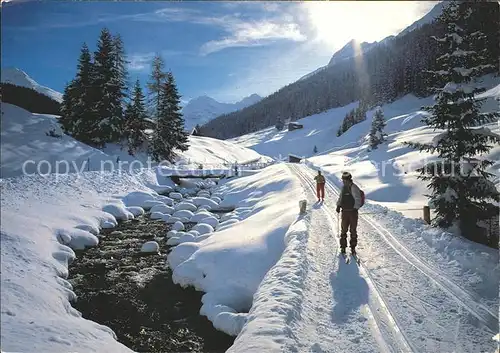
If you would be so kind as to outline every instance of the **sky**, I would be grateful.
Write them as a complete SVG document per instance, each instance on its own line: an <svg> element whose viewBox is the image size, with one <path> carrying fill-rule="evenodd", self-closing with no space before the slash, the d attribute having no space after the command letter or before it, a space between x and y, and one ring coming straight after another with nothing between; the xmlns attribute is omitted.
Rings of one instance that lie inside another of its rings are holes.
<svg viewBox="0 0 500 353"><path fill-rule="evenodd" d="M194 1L156 2L99 2L13 1L2 3L2 67L16 67L24 71L40 84L62 92L66 83L74 77L81 46L85 41L93 52L100 32L105 26L114 34L120 34L124 40L131 84L138 78L144 86L149 77L151 58L158 52L164 59L167 68L173 72L184 103L198 96L207 95L222 102L233 103L254 93L265 96L311 72L327 64L333 54L351 40L373 42L398 33L431 10L437 1L400 1L272 2L251 1L237 2Z"/></svg>

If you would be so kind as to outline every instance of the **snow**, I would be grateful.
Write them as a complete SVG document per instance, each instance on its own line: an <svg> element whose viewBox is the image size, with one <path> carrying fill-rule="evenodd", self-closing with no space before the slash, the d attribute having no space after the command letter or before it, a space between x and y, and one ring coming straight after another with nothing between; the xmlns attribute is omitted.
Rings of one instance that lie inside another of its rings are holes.
<svg viewBox="0 0 500 353"><path fill-rule="evenodd" d="M58 122L58 116L45 114L34 114L12 104L2 103L1 108L1 133L0 174L2 178L14 177L24 175L73 172L80 174L87 171L113 171L120 170L125 173L138 172L142 169L153 169L156 165L144 154L139 154L135 157L128 155L127 151L116 145L109 145L102 150L96 149L77 141L63 133ZM227 172L229 163L257 160L267 161L269 158L261 156L256 152L229 142L205 137L189 136L190 149L180 155L177 170L188 166L196 167L200 164L204 164L208 170L216 167ZM161 182L156 184L151 182L147 185L157 193L167 193L173 190L173 184L166 174L162 174L164 169L169 170L168 166L156 170L157 176L150 175ZM63 137L59 138L50 137L44 134L53 129Z"/></svg>
<svg viewBox="0 0 500 353"><path fill-rule="evenodd" d="M216 208L219 206L217 202L208 198L209 197L195 197L190 200L197 206L209 206L212 210L212 208ZM209 195L210 194L206 195L209 196Z"/></svg>
<svg viewBox="0 0 500 353"><path fill-rule="evenodd" d="M129 220L134 218L133 214L131 212L127 211L126 207L123 205L109 204L111 205L106 205L103 209L103 211L109 213L114 216L117 220Z"/></svg>
<svg viewBox="0 0 500 353"><path fill-rule="evenodd" d="M356 182L365 192L368 200L401 212L406 216L418 218L422 217L422 206L427 204L427 183L417 179L415 170L435 158L432 154L415 150L404 146L402 142L411 142L432 143L433 138L442 133L426 127L420 120L430 113L420 110L422 106L432 105L434 101L432 97L418 98L412 95L407 95L395 101L382 106L387 126L383 131L388 135L383 143L375 150L368 152L368 137L375 108L367 112L367 120L352 127L340 137L336 137L337 130L347 112L356 107L357 103L334 109L299 120L298 122L304 125L303 129L290 132L269 128L229 140L242 146L253 149L259 153L283 161L287 160L288 154L303 156L312 164L319 168L325 173L337 176L346 170L350 171ZM482 111L499 111L500 91L500 77L488 75L477 80L476 85L485 87L486 91L476 96L479 100L485 98ZM489 153L480 157L496 161L500 159L500 146L496 145ZM500 165L496 163L487 170L494 174L494 181L500 182ZM500 134L500 127L496 122L482 128L488 129L494 134ZM316 144L319 153L313 154L313 148Z"/></svg>
<svg viewBox="0 0 500 353"><path fill-rule="evenodd" d="M181 221L177 221L173 224L172 229L174 230L181 231L185 229L184 225Z"/></svg>
<svg viewBox="0 0 500 353"><path fill-rule="evenodd" d="M174 200L181 200L183 197L181 193L177 192L171 192L168 196Z"/></svg>
<svg viewBox="0 0 500 353"><path fill-rule="evenodd" d="M458 84L453 82L449 82L443 87L442 92L453 94L460 91L466 93L464 94L469 94L473 93L474 89L474 86L470 84ZM468 76L470 75L470 71L469 69L457 68L452 69L458 72L462 75L464 76Z"/></svg>
<svg viewBox="0 0 500 353"><path fill-rule="evenodd" d="M141 252L144 253L159 253L159 244L155 241L148 241L141 246Z"/></svg>
<svg viewBox="0 0 500 353"><path fill-rule="evenodd" d="M8 83L19 86L33 89L34 90L49 97L58 102L62 102L62 93L53 90L47 87L40 85L26 74L25 72L19 69L10 67L8 68L2 68L1 73L1 83Z"/></svg>
<svg viewBox="0 0 500 353"><path fill-rule="evenodd" d="M197 209L196 205L192 203L190 202L192 201L183 201L185 202L181 202L176 205L175 206L175 211L187 210L193 212L195 212Z"/></svg>
<svg viewBox="0 0 500 353"><path fill-rule="evenodd" d="M219 223L219 221L216 217L212 216L208 216L210 217L203 218L200 222L200 223L209 225L214 229L216 228Z"/></svg>
<svg viewBox="0 0 500 353"><path fill-rule="evenodd" d="M193 227L193 230L197 231L200 235L203 235L211 233L215 230L213 228L211 225L203 223L199 223Z"/></svg>
<svg viewBox="0 0 500 353"><path fill-rule="evenodd" d="M140 207L136 206L129 206L131 207L126 207L126 210L132 214L135 217L142 215L145 213L144 209Z"/></svg>
<svg viewBox="0 0 500 353"><path fill-rule="evenodd" d="M22 176L1 181L1 230L2 244L1 248L2 264L1 289L2 303L2 330L1 335L2 351L75 351L98 352L105 351L126 352L131 351L117 341L109 328L81 318L80 314L70 306L69 300L75 296L66 280L68 274L67 264L75 257L73 250L96 245L98 241L96 236L83 228L115 227L116 219L109 211L121 215L127 214L118 201L129 192L140 191L155 194L145 186L155 176L155 172L146 172L147 175L136 175L108 173L105 178L98 172L90 172L79 175Z"/></svg>
<svg viewBox="0 0 500 353"><path fill-rule="evenodd" d="M191 211L184 209L185 210L180 210L175 212L173 215L174 217L181 218L187 218L191 219L194 215L195 214Z"/></svg>
<svg viewBox="0 0 500 353"><path fill-rule="evenodd" d="M216 328L233 335L239 332L244 322L245 314L237 314L248 309L252 306L252 298L265 274L279 259L284 249L284 238L289 226L297 216L297 212L295 198L302 193L299 183L294 179L286 166L276 165L265 169L261 173L227 182L220 189L227 193L222 206L233 205L246 208L247 212L244 218L231 228L215 232L204 240L196 243L184 243L174 248L168 256L168 262L173 271L173 280L183 286L190 285L205 292L201 312L211 320ZM198 224L193 229L205 234L204 229L210 225Z"/></svg>
<svg viewBox="0 0 500 353"><path fill-rule="evenodd" d="M68 265L75 256L73 249L82 249L98 245L99 228L109 229L116 227L119 219L132 219L148 210L155 209L153 216L173 224L180 220L165 213L172 212L173 200L157 192L171 193L175 188L173 181L161 174L162 170L153 166L145 168L122 169L116 168L117 155L123 161L145 161L144 155L133 158L116 146L111 145L101 151L81 143L63 134L60 139L46 136L45 132L53 128L60 133L57 115L33 114L13 105L2 103L1 158L1 238L2 274L1 278L2 326L1 338L3 351L74 351L97 352L105 351L122 352L131 351L116 340L114 333L107 327L85 319L71 306L69 300L75 297L67 280ZM206 161L223 166L226 161L259 159L260 155L254 151L223 141L207 138L189 137L193 149L181 156L181 161L195 163ZM55 173L58 161L68 161L69 173L64 168ZM101 172L101 162L114 162ZM34 161L23 172L23 163L28 160ZM210 182L200 182L200 186L214 185ZM195 237L201 241L209 236ZM41 167L37 173L37 165L42 162Z"/></svg>
<svg viewBox="0 0 500 353"><path fill-rule="evenodd" d="M156 212L166 214L170 214L174 213L174 208L166 205L164 204L159 204L161 203L154 205L150 210L151 213L155 213Z"/></svg>

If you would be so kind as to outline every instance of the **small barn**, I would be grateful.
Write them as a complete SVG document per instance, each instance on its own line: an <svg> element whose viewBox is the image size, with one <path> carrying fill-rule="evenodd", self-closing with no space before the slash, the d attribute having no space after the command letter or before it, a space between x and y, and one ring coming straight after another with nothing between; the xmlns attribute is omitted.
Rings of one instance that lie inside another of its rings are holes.
<svg viewBox="0 0 500 353"><path fill-rule="evenodd" d="M291 131L299 129L302 129L303 127L303 125L295 122L291 122L289 123L288 124L288 130Z"/></svg>
<svg viewBox="0 0 500 353"><path fill-rule="evenodd" d="M296 155L289 154L289 162L292 163L300 163L302 158Z"/></svg>

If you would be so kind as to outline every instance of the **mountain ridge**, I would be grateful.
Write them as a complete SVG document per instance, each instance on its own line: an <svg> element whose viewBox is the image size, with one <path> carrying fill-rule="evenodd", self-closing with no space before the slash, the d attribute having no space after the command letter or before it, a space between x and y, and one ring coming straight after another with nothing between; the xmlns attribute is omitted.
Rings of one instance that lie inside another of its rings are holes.
<svg viewBox="0 0 500 353"><path fill-rule="evenodd" d="M213 98L205 95L192 99L183 107L182 112L184 116L185 124L186 129L191 129L198 125L202 125L208 122L218 116L226 114L245 108L262 100L262 97L256 94L253 94L235 103L226 103L220 102Z"/></svg>

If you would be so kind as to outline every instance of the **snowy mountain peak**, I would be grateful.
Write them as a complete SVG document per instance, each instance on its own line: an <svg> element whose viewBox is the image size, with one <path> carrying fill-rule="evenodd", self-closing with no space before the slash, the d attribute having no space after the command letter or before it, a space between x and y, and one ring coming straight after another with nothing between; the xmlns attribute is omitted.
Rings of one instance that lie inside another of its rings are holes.
<svg viewBox="0 0 500 353"><path fill-rule="evenodd" d="M256 103L263 98L256 94L253 94L244 98L240 101L235 103L222 103L210 97L205 95L192 99L182 110L184 116L186 129L190 129L196 126L197 124L202 125L215 118L221 115L230 113L234 111L242 109Z"/></svg>
<svg viewBox="0 0 500 353"><path fill-rule="evenodd" d="M343 60L348 59L360 54L360 53L364 53L376 45L378 42L374 42L370 43L364 42L360 43L353 39L347 43L344 47L335 53L332 57L328 65L330 66L335 64Z"/></svg>
<svg viewBox="0 0 500 353"><path fill-rule="evenodd" d="M425 24L430 23L436 19L440 16L443 10L446 5L446 2L442 1L437 4L424 16L409 26L397 35L403 35L416 29L424 25Z"/></svg>
<svg viewBox="0 0 500 353"><path fill-rule="evenodd" d="M15 85L32 89L53 99L58 102L62 102L62 95L61 93L39 84L23 71L17 68L11 67L2 68L1 73L1 83L9 83Z"/></svg>

